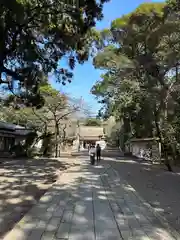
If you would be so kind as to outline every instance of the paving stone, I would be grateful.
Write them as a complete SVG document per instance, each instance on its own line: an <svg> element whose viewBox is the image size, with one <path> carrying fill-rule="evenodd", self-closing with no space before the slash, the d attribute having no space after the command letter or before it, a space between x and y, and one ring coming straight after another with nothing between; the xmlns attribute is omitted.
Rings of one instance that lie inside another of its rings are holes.
<svg viewBox="0 0 180 240"><path fill-rule="evenodd" d="M75 208L75 209L72 221L71 234L71 239L73 239L73 236L80 236L81 232L82 232L82 236L87 237L87 239L93 239L94 237L94 228L93 211L92 202L86 202L80 201L82 202L78 202Z"/></svg>
<svg viewBox="0 0 180 240"><path fill-rule="evenodd" d="M82 162L82 164L77 170L71 171L63 175L57 183L43 196L38 204L28 213L24 219L24 223L17 226L13 230L4 240L59 240L57 239L66 240L122 240L174 240L170 233L162 227L159 221L156 217L139 199L135 194L131 186L119 178L118 174L109 165L99 166L92 166Z"/></svg>
<svg viewBox="0 0 180 240"><path fill-rule="evenodd" d="M53 217L49 222L46 227L45 231L50 232L56 232L58 227L60 224L61 219L57 217Z"/></svg>
<svg viewBox="0 0 180 240"><path fill-rule="evenodd" d="M133 192L125 192L128 191L124 189L120 186L118 190L120 192L121 190L121 192L124 196L125 201L121 200L120 203L121 208L124 208L127 215L127 218L129 221L130 226L132 227L133 239L139 239L140 237L144 239L164 239L175 239L166 232L165 230L166 238L163 236L163 232L162 230L160 234L157 233L160 225L162 227L159 221L148 209L142 206L142 203ZM134 216L134 218L130 217L130 213L131 211ZM124 231L121 231L123 237L126 239L124 235ZM140 224L141 225L137 224L137 223L134 219L136 219ZM126 186L130 188L128 184Z"/></svg>
<svg viewBox="0 0 180 240"><path fill-rule="evenodd" d="M47 211L47 208L50 206L48 204L44 204L38 203L37 205L32 208L29 212L29 215L35 216L36 214L36 216Z"/></svg>
<svg viewBox="0 0 180 240"><path fill-rule="evenodd" d="M43 220L43 221L47 222L52 218L53 214L52 212L46 212L43 214L44 213L38 214L36 214L36 215L39 220Z"/></svg>
<svg viewBox="0 0 180 240"><path fill-rule="evenodd" d="M140 229L134 229L133 232L133 239L136 240L142 239L143 240L151 240L145 233L146 232L142 231L142 229L138 228ZM153 240L155 239L151 239Z"/></svg>
<svg viewBox="0 0 180 240"><path fill-rule="evenodd" d="M95 240L94 230L93 221L92 222L86 223L81 223L80 226L77 222L77 224L73 224L71 228L71 230L69 236L69 240L85 240L83 239L91 240Z"/></svg>
<svg viewBox="0 0 180 240"><path fill-rule="evenodd" d="M133 213L134 211L134 215L136 219L140 222L141 226L146 225L151 225L151 223L148 219L147 217L148 213L147 209L146 212L146 213L140 209L139 205L131 204L127 204L129 208L130 208Z"/></svg>
<svg viewBox="0 0 180 240"><path fill-rule="evenodd" d="M41 240L53 240L55 236L55 232L44 232L41 238Z"/></svg>
<svg viewBox="0 0 180 240"><path fill-rule="evenodd" d="M66 203L65 210L69 210L73 211L75 207L75 203L77 203L71 199L72 200L70 200Z"/></svg>
<svg viewBox="0 0 180 240"><path fill-rule="evenodd" d="M51 205L47 208L47 212L54 212L56 209L58 205L59 204L55 203Z"/></svg>
<svg viewBox="0 0 180 240"><path fill-rule="evenodd" d="M53 240L60 224L60 218L54 217L49 221L49 222L43 234L42 235L41 240Z"/></svg>
<svg viewBox="0 0 180 240"><path fill-rule="evenodd" d="M63 221L60 225L56 234L56 237L59 239L68 239L69 237L70 232L71 228L71 223L64 222Z"/></svg>
<svg viewBox="0 0 180 240"><path fill-rule="evenodd" d="M67 200L66 199L62 200L62 198L57 207L58 208L63 208L64 209L67 204Z"/></svg>
<svg viewBox="0 0 180 240"><path fill-rule="evenodd" d="M96 200L95 202L94 200L94 204L95 222L96 240L105 239L121 239L120 233L119 232L112 212L110 208L109 203L107 200L103 202L104 201L100 201Z"/></svg>
<svg viewBox="0 0 180 240"><path fill-rule="evenodd" d="M55 212L54 210L53 217L59 217L61 219L63 215L64 211L64 209L62 208L58 208L58 210L57 208Z"/></svg>
<svg viewBox="0 0 180 240"><path fill-rule="evenodd" d="M28 236L27 240L40 240L42 235L43 235L44 232L46 228L47 224L47 222L41 220L36 226L36 228L32 230L31 234Z"/></svg>
<svg viewBox="0 0 180 240"><path fill-rule="evenodd" d="M146 231L146 233L149 238L149 239L156 240L174 240L174 238L164 229L154 226L153 226L147 225L149 226L144 226L143 229L145 233Z"/></svg>
<svg viewBox="0 0 180 240"><path fill-rule="evenodd" d="M119 231L120 231L123 238L124 239L128 239L132 237L132 231L128 223L128 221L126 217L125 218L124 214L120 213L115 213L115 216L116 222L118 226Z"/></svg>
<svg viewBox="0 0 180 240"><path fill-rule="evenodd" d="M63 215L61 221L62 222L66 222L67 223L71 222L73 214L73 211L69 210L65 210L63 213Z"/></svg>
<svg viewBox="0 0 180 240"><path fill-rule="evenodd" d="M50 195L49 193L45 195L40 199L40 203L50 203L53 199L53 195Z"/></svg>

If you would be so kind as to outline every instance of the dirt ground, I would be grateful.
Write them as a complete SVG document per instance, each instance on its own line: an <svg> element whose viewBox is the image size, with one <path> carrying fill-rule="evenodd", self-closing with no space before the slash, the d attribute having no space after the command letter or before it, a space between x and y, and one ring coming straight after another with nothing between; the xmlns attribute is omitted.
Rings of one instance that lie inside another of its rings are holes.
<svg viewBox="0 0 180 240"><path fill-rule="evenodd" d="M48 159L23 159L19 160L9 159L1 159L0 168L0 238L12 228L16 222L20 220L22 217L32 206L45 192L56 180L60 173L62 171L73 165L73 161L68 159L60 160L53 159L47 158Z"/></svg>
<svg viewBox="0 0 180 240"><path fill-rule="evenodd" d="M130 185L137 191L139 195L147 201L157 211L165 217L168 221L176 230L180 232L180 168L174 168L174 172L168 172L165 167L161 166L161 167L136 160L131 160L120 158L118 159L107 159L106 161L110 163L120 174L123 178L127 180Z"/></svg>

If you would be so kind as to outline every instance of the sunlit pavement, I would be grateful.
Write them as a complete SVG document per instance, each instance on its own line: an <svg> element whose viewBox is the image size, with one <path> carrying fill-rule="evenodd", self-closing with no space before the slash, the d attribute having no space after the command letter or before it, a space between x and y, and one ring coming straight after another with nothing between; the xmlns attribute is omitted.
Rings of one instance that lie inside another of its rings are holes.
<svg viewBox="0 0 180 240"><path fill-rule="evenodd" d="M38 204L34 206L4 239L5 240L46 240L68 239L73 240L112 240L120 239L155 240L165 240L180 239L173 230L162 224L160 220L148 206L135 194L135 190L123 180L111 166L105 163L101 162L102 165L96 166L91 166L88 161L81 158L80 162L80 166L73 167L61 175L60 179L49 190L40 200Z"/></svg>

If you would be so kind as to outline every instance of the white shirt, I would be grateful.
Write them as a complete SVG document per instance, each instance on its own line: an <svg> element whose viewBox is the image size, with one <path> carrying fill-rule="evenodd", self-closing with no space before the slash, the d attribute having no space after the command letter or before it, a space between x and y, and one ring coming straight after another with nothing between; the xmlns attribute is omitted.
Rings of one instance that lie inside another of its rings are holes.
<svg viewBox="0 0 180 240"><path fill-rule="evenodd" d="M89 153L89 154L94 153L96 153L96 148L90 148Z"/></svg>

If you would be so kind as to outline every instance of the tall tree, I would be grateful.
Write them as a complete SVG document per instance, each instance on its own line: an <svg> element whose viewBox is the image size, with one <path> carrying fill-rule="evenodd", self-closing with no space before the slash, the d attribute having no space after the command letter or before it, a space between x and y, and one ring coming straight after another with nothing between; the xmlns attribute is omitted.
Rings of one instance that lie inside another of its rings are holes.
<svg viewBox="0 0 180 240"><path fill-rule="evenodd" d="M1 114L1 119L2 119L11 123L22 125L26 127L31 128L41 133L38 139L40 138L43 139L49 138L50 135L54 137L55 155L57 158L59 151L59 147L64 139L64 133L67 124L71 115L80 111L81 111L81 107L80 100L73 101L63 94L54 89L48 84L40 87L40 93L45 100L43 107L39 109L35 107L27 107L20 102L20 104L16 103L15 108L14 107L14 101L12 102L14 95L12 95L12 100L9 96L8 101L5 100L5 104L2 109ZM46 152L46 149L43 150Z"/></svg>
<svg viewBox="0 0 180 240"><path fill-rule="evenodd" d="M173 128L172 113L179 104L177 94L177 89L179 89L179 75L180 45L178 39L180 35L179 28L178 14L179 10L176 6L176 1L169 1L169 4L161 3L149 3L140 5L135 11L112 22L111 28L102 32L101 51L96 57L94 62L96 67L106 70L106 73L102 77L102 81L98 82L91 91L101 98L105 106L106 113L114 114L118 120L120 117L124 122L125 132L135 135L139 137L156 135L160 139L168 168L171 169L168 159L168 154L174 155L174 134L170 136L168 129Z"/></svg>
<svg viewBox="0 0 180 240"><path fill-rule="evenodd" d="M75 0L71 1L61 0L54 1L48 0L16 0L8 1L2 0L0 4L0 84L6 84L9 90L29 101L32 101L35 106L41 99L39 94L38 87L42 80L44 75L51 73L55 74L57 80L65 84L66 80L71 81L72 73L68 70L60 67L59 62L63 56L67 57L70 69L74 68L76 61L82 63L88 59L90 45L92 40L91 36L97 34L91 28L95 26L96 20L101 20L103 16L102 13L103 4L109 0L102 0L98 1L94 0L90 1L82 0L83 1Z"/></svg>

